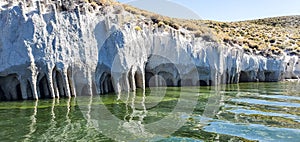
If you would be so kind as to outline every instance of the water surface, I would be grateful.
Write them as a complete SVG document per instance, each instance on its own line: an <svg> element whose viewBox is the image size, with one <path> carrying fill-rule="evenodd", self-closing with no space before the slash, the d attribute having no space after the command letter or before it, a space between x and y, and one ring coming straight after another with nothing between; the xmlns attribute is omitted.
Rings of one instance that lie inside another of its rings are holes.
<svg viewBox="0 0 300 142"><path fill-rule="evenodd" d="M144 92L139 90L135 93L126 93L119 96L112 94L101 96L97 95L93 96L85 96L74 98L55 99L34 101L6 102L0 102L0 141L85 141L116 141L120 140L133 141L277 141L299 141L300 137L300 88L298 83L245 83L236 85L227 85L215 87L188 87L178 88L174 87L166 88L160 88L161 90L148 89ZM172 129L174 129L169 136L167 132ZM190 100L196 98L196 103ZM176 122L180 123L185 122L177 126ZM181 95L188 96L183 98Z"/></svg>

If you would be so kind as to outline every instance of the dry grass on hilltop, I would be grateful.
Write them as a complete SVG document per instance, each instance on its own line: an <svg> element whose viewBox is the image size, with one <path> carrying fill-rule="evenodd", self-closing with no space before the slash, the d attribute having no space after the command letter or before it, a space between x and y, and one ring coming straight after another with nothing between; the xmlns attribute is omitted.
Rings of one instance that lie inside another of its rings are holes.
<svg viewBox="0 0 300 142"><path fill-rule="evenodd" d="M267 56L281 55L285 52L291 55L300 55L300 16L291 16L277 17L261 19L245 21L235 22L221 22L206 20L191 20L172 18L165 16L160 15L133 7L129 5L123 4L124 9L129 12L136 15L141 15L149 18L155 23L163 22L165 24L176 29L184 28L194 33L196 37L204 36L209 32L209 34L213 34L215 41L227 45L238 45L244 48L244 50L250 53L255 54L259 54Z"/></svg>
<svg viewBox="0 0 300 142"><path fill-rule="evenodd" d="M300 55L300 16L286 16L284 17L278 17L246 21L236 22L231 22L227 23L217 22L210 21L206 23L211 29L216 31L216 32L225 44L237 44L243 47L247 51L258 54L262 54L262 50L267 56L274 55L280 55L284 52L293 55Z"/></svg>

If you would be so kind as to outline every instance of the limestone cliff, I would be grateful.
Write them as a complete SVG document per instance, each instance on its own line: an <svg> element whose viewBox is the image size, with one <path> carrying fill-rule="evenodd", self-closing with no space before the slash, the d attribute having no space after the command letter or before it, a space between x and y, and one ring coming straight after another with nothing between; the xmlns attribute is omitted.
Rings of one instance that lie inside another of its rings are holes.
<svg viewBox="0 0 300 142"><path fill-rule="evenodd" d="M37 1L30 4L23 2L1 2L0 13L0 100L34 99L58 97L66 97L90 94L102 94L112 92L130 91L151 86L171 86L212 85L224 83L233 83L253 81L279 81L284 79L297 78L300 74L299 57L285 54L275 57L267 57L260 55L246 54L243 48L237 45L224 45L212 40L208 40L204 36L196 37L189 31L182 28L178 29L170 26L157 24L149 22L142 17L138 19L132 14L114 6L96 5L89 3L84 3L76 5L69 9L62 9L59 3L45 1L41 2Z"/></svg>

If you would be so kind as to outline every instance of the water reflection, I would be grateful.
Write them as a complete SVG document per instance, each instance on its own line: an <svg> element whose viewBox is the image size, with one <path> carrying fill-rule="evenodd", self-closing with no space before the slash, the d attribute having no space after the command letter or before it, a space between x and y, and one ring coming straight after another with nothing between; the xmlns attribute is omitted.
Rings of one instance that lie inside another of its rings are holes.
<svg viewBox="0 0 300 142"><path fill-rule="evenodd" d="M297 122L300 122L300 117L296 115L287 114L277 113L270 112L266 112L255 110L244 109L240 108L241 109L236 109L228 110L226 111L236 114L238 116L242 114L251 115L260 115L269 116L282 117L286 118L291 119Z"/></svg>
<svg viewBox="0 0 300 142"><path fill-rule="evenodd" d="M297 84L283 83L255 83L251 84L247 83L248 84L240 84L236 86L239 88L231 88L229 85L224 96L224 103L221 107L220 111L216 117L217 119L210 120L210 124L202 129L208 132L213 132L221 134L242 137L250 140L269 141L297 141L300 137L299 109L300 106L298 94L299 95Z"/></svg>
<svg viewBox="0 0 300 142"><path fill-rule="evenodd" d="M26 136L25 134L25 140L23 141L29 141L32 135L36 130L37 117L36 119L36 117L38 109L38 101L37 99L34 103L33 113L30 117L31 122L29 126L29 132Z"/></svg>
<svg viewBox="0 0 300 142"><path fill-rule="evenodd" d="M51 120L52 123L50 124L55 123L55 111L54 113L55 109L56 100L59 104L59 98L54 99L56 98L52 99L51 112L51 117L52 115Z"/></svg>
<svg viewBox="0 0 300 142"><path fill-rule="evenodd" d="M99 113L103 113L103 112L107 115L104 117L97 118L93 117L94 121L98 121L98 124L96 128L100 128L101 132L104 132L108 137L112 138L118 141L123 140L134 140L138 138L146 138L151 137L152 134L151 134L145 129L144 120L147 115L147 112L145 104L145 99L146 97L145 92L139 93L139 96L137 96L136 92L129 92L118 96L120 97L115 101L118 101L117 104L109 105L111 104L100 106L95 106L93 107L98 107L97 109L93 108L93 110L99 110L98 114ZM118 115L123 108L119 108L121 104L123 104L125 109L122 119L117 119L119 118L114 115ZM119 132L114 134L111 133L107 133L107 132L111 132L114 131ZM104 99L100 97L100 101L101 100ZM93 114L97 113L98 112L93 112ZM110 125L109 127L105 125Z"/></svg>
<svg viewBox="0 0 300 142"><path fill-rule="evenodd" d="M258 140L263 142L266 141L270 142L272 141L276 142L281 141L298 141L300 138L300 130L298 129L279 128L271 127L267 127L263 125L255 124L249 124L249 125L234 123L220 121L216 121L211 123L210 126L205 127L204 129L205 131L218 133L230 135L237 136L252 140Z"/></svg>
<svg viewBox="0 0 300 142"><path fill-rule="evenodd" d="M165 88L161 90L167 93L158 94L160 92L154 93L155 89L151 90L132 92L119 95L119 97L114 95L76 97L76 98L65 98L47 100L16 102L4 102L0 104L0 122L1 134L0 141L75 141L79 140L84 141L156 141L194 141L198 140L219 141L244 141L249 140L272 141L298 141L300 134L300 124L299 89L298 84L284 83L248 83L246 84L219 86L219 88L209 87L203 87ZM192 105L187 103L195 96L199 98L198 104L193 113L193 114L186 113ZM165 133L174 126L175 122L185 122L185 120L189 120L184 126L180 127L170 136ZM205 109L207 102L211 107L207 110ZM156 88L159 92L161 88ZM184 94L184 98L179 97Z"/></svg>
<svg viewBox="0 0 300 142"><path fill-rule="evenodd" d="M218 85L211 88L215 88L210 91L210 98L209 96L208 101L205 109L202 115L202 118L213 118L219 114L221 106L222 105L224 104L224 96L225 90L226 90L224 85ZM205 120L203 123L205 124ZM208 119L203 119L206 120Z"/></svg>
<svg viewBox="0 0 300 142"><path fill-rule="evenodd" d="M92 121L91 115L92 107L93 100L93 96L91 95L89 98L87 109L87 113L83 115L86 115L86 118L87 122L86 127L88 128L93 126Z"/></svg>
<svg viewBox="0 0 300 142"><path fill-rule="evenodd" d="M146 117L147 113L147 111L145 105L145 92L143 91L142 95L142 99L140 100L137 99L136 92L132 92L128 94L131 96L131 103L125 102L127 108L129 104L131 109L131 114L128 112L125 112L130 115L129 116L129 117L128 121L125 121L122 125L122 127L126 130L127 130L133 135L147 136L149 135L148 131L147 133L143 124L144 118ZM136 104L139 104L140 106L140 110L136 109Z"/></svg>
<svg viewBox="0 0 300 142"><path fill-rule="evenodd" d="M168 136L181 127L187 119L182 116L188 115L188 111L192 111L190 107L194 102L190 100L197 96L197 91L193 93L189 92L186 92L181 99L178 98L180 93L176 94L178 89L175 89L173 93L170 89L168 96L153 96L143 91L125 93L116 97L112 102L107 102L107 99L111 96L92 97L85 102L81 102L78 104L88 104L87 106L79 105L80 109L88 123L93 124L86 127L92 127L108 137L118 141L128 141L135 140L148 141L156 137L161 136L162 138ZM156 102L157 106L153 106ZM112 132L118 132L116 133L110 133ZM193 102L189 104L188 102Z"/></svg>
<svg viewBox="0 0 300 142"><path fill-rule="evenodd" d="M264 100L254 99L244 98L242 99L234 99L230 100L230 101L238 103L243 103L247 104L260 105L272 106L277 107L294 107L299 108L300 106L300 104L296 103L282 102L276 102Z"/></svg>
<svg viewBox="0 0 300 142"><path fill-rule="evenodd" d="M55 119L56 119L55 111L55 107L56 103L59 104L59 98L54 98L53 100L52 98L51 113L51 119L50 123L49 132L50 132L54 130L55 130L56 125L57 123ZM51 134L45 134L47 138L47 135L51 137Z"/></svg>
<svg viewBox="0 0 300 142"><path fill-rule="evenodd" d="M72 125L73 125L71 122L71 120L69 116L71 108L71 99L72 101L71 97L68 97L67 100L66 104L66 108L67 112L66 110L65 120L64 124L65 124L63 131L61 135L67 137L68 137L68 135L72 129Z"/></svg>

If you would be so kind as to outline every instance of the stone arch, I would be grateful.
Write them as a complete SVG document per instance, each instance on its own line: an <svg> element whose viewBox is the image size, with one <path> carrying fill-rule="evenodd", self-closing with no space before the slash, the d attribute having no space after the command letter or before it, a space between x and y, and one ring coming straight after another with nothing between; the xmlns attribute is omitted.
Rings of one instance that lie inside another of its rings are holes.
<svg viewBox="0 0 300 142"><path fill-rule="evenodd" d="M6 99L4 92L2 89L1 85L0 88L0 101L5 101Z"/></svg>
<svg viewBox="0 0 300 142"><path fill-rule="evenodd" d="M22 100L23 99L22 94L21 87L20 83L16 86L17 100Z"/></svg>
<svg viewBox="0 0 300 142"><path fill-rule="evenodd" d="M145 84L144 83L144 78L143 73L141 69L137 68L136 72L135 70L134 76L135 84L136 88L139 88L143 89Z"/></svg>
<svg viewBox="0 0 300 142"><path fill-rule="evenodd" d="M136 88L143 88L144 84L143 81L143 77L142 73L137 71L137 73L136 71L134 76L135 80Z"/></svg>
<svg viewBox="0 0 300 142"><path fill-rule="evenodd" d="M193 80L191 79L179 79L177 85L178 87L185 86L193 86Z"/></svg>
<svg viewBox="0 0 300 142"><path fill-rule="evenodd" d="M175 86L175 82L174 81L175 79L173 74L169 72L163 71L159 72L158 75L162 77L164 80L166 84L165 83L166 86L171 87Z"/></svg>
<svg viewBox="0 0 300 142"><path fill-rule="evenodd" d="M249 78L249 77L247 73L243 71L240 72L239 82L245 82L250 79Z"/></svg>
<svg viewBox="0 0 300 142"><path fill-rule="evenodd" d="M84 71L81 70L77 68L75 69L73 69L73 74L72 72L73 76L68 78L72 78L72 83L69 84L73 84L73 88L74 86L73 90L76 91L73 93L77 95L75 96L83 96L82 91L84 87L84 85L85 87L87 83L88 85L88 82L86 78L86 74L85 76Z"/></svg>
<svg viewBox="0 0 300 142"><path fill-rule="evenodd" d="M148 58L148 62L145 65L145 83L146 87L163 86L170 86L168 87L178 86L178 82L180 79L179 71L178 70L177 66L166 58L165 58L161 56L153 55ZM163 61L165 62L163 63L158 65L155 63ZM151 63L153 62L154 64Z"/></svg>
<svg viewBox="0 0 300 142"><path fill-rule="evenodd" d="M33 93L32 88L30 84L30 82L31 81L27 80L26 90L28 98L29 99L33 99Z"/></svg>
<svg viewBox="0 0 300 142"><path fill-rule="evenodd" d="M144 87L144 77L143 72L139 69L135 69L133 66L128 73L128 78L130 90L133 91L137 89L138 88L139 88L143 89Z"/></svg>
<svg viewBox="0 0 300 142"><path fill-rule="evenodd" d="M177 87L183 86L182 85L182 80L180 78L177 83Z"/></svg>
<svg viewBox="0 0 300 142"><path fill-rule="evenodd" d="M150 79L155 76L154 73L148 71L148 73L146 70L145 77L145 87L152 87L156 84L151 84Z"/></svg>
<svg viewBox="0 0 300 142"><path fill-rule="evenodd" d="M135 87L133 81L133 76L132 71L133 73L133 66L128 73L128 80L129 86L132 92L133 91L134 91L135 88L133 87Z"/></svg>
<svg viewBox="0 0 300 142"><path fill-rule="evenodd" d="M39 80L37 86L38 84L39 93L39 97L43 99L46 98L51 98L48 80L47 81L47 76L45 75L39 74L38 77Z"/></svg>
<svg viewBox="0 0 300 142"><path fill-rule="evenodd" d="M239 82L252 82L257 80L255 80L256 78L256 73L253 71L241 71L240 74L239 78Z"/></svg>
<svg viewBox="0 0 300 142"><path fill-rule="evenodd" d="M56 96L63 97L67 96L66 95L65 89L63 83L63 77L60 71L58 71L56 67L55 69L54 67L52 75L53 85L55 90Z"/></svg>
<svg viewBox="0 0 300 142"><path fill-rule="evenodd" d="M101 94L111 93L114 92L113 82L112 77L110 73L105 72L101 75L99 85L100 83L100 88Z"/></svg>
<svg viewBox="0 0 300 142"><path fill-rule="evenodd" d="M210 80L206 81L202 80L198 80L196 84L198 86L211 86L212 85L212 81Z"/></svg>
<svg viewBox="0 0 300 142"><path fill-rule="evenodd" d="M278 74L280 73L276 74L276 72L266 71L264 72L265 80L263 81L268 82L275 82L279 80L279 75Z"/></svg>
<svg viewBox="0 0 300 142"><path fill-rule="evenodd" d="M80 95L83 96L88 96L91 95L87 92L89 92L89 86L88 85L84 85L81 90Z"/></svg>
<svg viewBox="0 0 300 142"><path fill-rule="evenodd" d="M1 100L9 101L12 100L22 100L22 94L20 85L20 81L18 79L16 74L9 74L9 75L2 77L0 77L0 90Z"/></svg>

